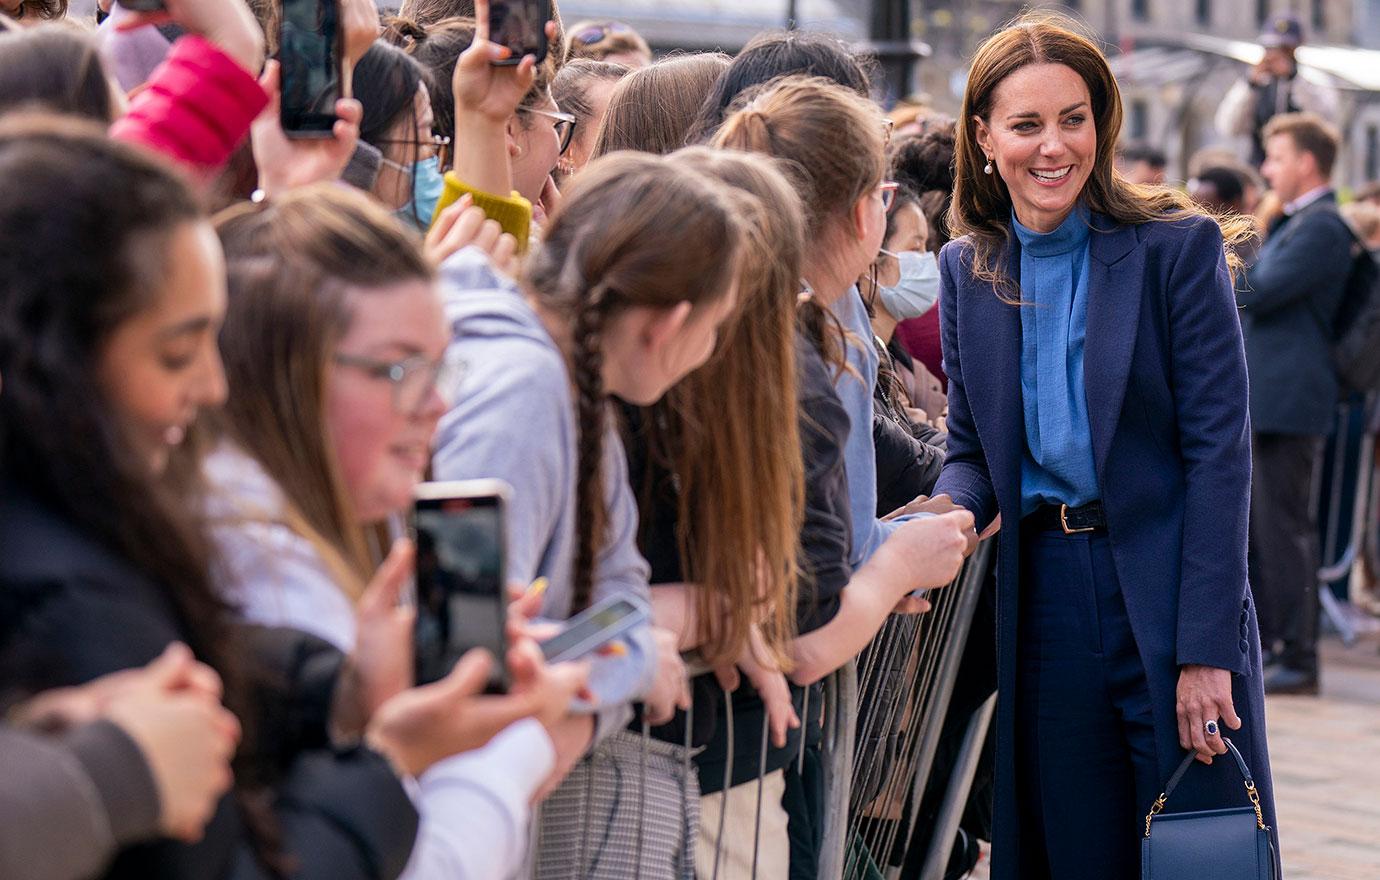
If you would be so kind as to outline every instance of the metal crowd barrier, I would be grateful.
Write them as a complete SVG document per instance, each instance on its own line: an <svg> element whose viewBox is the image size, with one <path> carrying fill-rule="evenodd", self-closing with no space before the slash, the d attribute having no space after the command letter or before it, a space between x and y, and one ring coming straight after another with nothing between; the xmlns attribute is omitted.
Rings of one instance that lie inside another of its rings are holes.
<svg viewBox="0 0 1380 880"><path fill-rule="evenodd" d="M899 877L900 869L889 857L897 844L912 839L969 631L993 557L994 541L983 541L951 586L929 594L934 607L924 615L892 615L862 657L822 680L822 757L826 805L818 876L823 880L858 880L869 875L860 868L876 853L887 878ZM922 877L926 880L942 879L995 703L991 700L968 721L967 733L947 789ZM663 880L644 872L642 845L647 814L646 764L650 734L643 724L639 780L632 786L638 805L632 831L636 836L633 877ZM577 852L575 880L606 876L594 869L600 829L593 829L592 784L587 784L583 793L583 834ZM721 844L707 864L673 866L674 880L699 877L709 880L747 880L729 876L720 859L728 809L720 811L716 837ZM682 787L696 772L688 739L694 724L694 707L686 713L686 746L682 763ZM756 851L760 846L763 787L759 771L752 880L758 880ZM757 744L759 768L766 766L768 732L766 718ZM894 679L882 698L866 708L860 701L861 693L877 698L880 679ZM724 695L725 728L733 731L732 695ZM727 745L725 791L734 766L733 737ZM871 741L889 743L880 755L867 750ZM804 762L806 737L802 735L798 762ZM709 671L690 663L692 675ZM801 718L811 714L807 703Z"/></svg>
<svg viewBox="0 0 1380 880"><path fill-rule="evenodd" d="M1351 595L1353 567L1364 560L1368 546L1373 556L1376 546L1375 538L1380 496L1374 477L1376 431L1380 428L1376 394L1372 392L1359 402L1349 401L1339 407L1335 431L1331 443L1333 466L1325 505L1320 501L1317 507L1326 524L1322 545L1322 565L1317 574L1319 585L1318 595L1324 617L1348 647L1356 641L1355 600L1361 597ZM1345 601L1338 598L1331 588L1331 583L1347 578ZM1342 514L1348 507L1350 516L1344 545L1338 546L1342 540ZM1361 426L1359 434L1354 431L1352 422L1359 418ZM1346 466L1354 453L1355 463L1351 469ZM1346 478L1349 471L1355 478L1349 483Z"/></svg>

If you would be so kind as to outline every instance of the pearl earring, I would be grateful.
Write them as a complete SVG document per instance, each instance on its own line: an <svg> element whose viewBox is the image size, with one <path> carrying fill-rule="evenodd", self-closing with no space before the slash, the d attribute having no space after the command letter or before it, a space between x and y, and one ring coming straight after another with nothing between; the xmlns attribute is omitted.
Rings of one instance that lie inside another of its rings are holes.
<svg viewBox="0 0 1380 880"><path fill-rule="evenodd" d="M993 165L990 157L987 163L983 169L984 173L990 175L993 173Z"/></svg>

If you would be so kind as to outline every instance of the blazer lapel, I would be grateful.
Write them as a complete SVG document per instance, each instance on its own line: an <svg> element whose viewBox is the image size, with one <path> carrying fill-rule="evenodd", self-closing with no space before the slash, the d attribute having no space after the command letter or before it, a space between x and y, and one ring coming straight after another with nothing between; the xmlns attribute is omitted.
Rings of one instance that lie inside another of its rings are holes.
<svg viewBox="0 0 1380 880"><path fill-rule="evenodd" d="M1119 419L1135 345L1141 310L1144 259L1134 227L1118 225L1103 215L1093 214L1090 245L1088 303L1084 357L1084 379L1096 471L1101 483L1111 442Z"/></svg>
<svg viewBox="0 0 1380 880"><path fill-rule="evenodd" d="M1024 424L1020 369L1021 330L1018 306L1001 300L991 285L970 277L959 323L960 343L964 354L964 380L973 417L988 463L989 473L1001 509L1008 511L1008 516L1019 516L1019 510L1010 511L1012 502L1019 506L1020 478L1024 446ZM1019 278L1019 248L1013 234L1007 256L1006 277Z"/></svg>

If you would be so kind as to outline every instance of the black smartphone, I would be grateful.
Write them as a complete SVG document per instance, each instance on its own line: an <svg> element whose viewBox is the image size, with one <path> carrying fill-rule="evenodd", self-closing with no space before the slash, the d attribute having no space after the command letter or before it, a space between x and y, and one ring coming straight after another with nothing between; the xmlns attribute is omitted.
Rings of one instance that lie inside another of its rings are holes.
<svg viewBox="0 0 1380 880"><path fill-rule="evenodd" d="M165 7L163 0L117 0L118 4L124 8L132 11L149 12L163 10Z"/></svg>
<svg viewBox="0 0 1380 880"><path fill-rule="evenodd" d="M541 63L547 55L548 43L544 27L552 17L551 0L491 0L489 17L490 31L490 41L507 47L511 52L509 58L496 64L513 65L520 63L524 56L533 54L537 63Z"/></svg>
<svg viewBox="0 0 1380 880"><path fill-rule="evenodd" d="M587 609L568 621L564 629L539 645L547 662L554 663L581 658L650 619L646 606L625 597L611 596Z"/></svg>
<svg viewBox="0 0 1380 880"><path fill-rule="evenodd" d="M504 693L508 688L506 622L507 618L505 509L512 489L500 480L461 481L420 483L414 494L413 530L416 547L416 620L414 638L417 684L424 684L443 678L466 651L478 647L486 648L495 658L486 693Z"/></svg>
<svg viewBox="0 0 1380 880"><path fill-rule="evenodd" d="M281 74L281 125L289 137L329 137L336 120L335 105L338 99L349 96L344 91L343 42L338 0L282 0L278 56Z"/></svg>

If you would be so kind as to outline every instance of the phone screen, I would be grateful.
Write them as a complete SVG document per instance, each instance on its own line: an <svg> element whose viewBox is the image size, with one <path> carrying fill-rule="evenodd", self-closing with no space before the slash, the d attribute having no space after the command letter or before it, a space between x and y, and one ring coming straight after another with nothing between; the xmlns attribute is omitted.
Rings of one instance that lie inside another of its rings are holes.
<svg viewBox="0 0 1380 880"><path fill-rule="evenodd" d="M414 638L418 684L443 678L466 651L479 646L486 649L495 657L488 689L492 692L506 690L506 625L504 511L502 499L496 495L465 497L418 499L415 508L417 618Z"/></svg>
<svg viewBox="0 0 1380 880"><path fill-rule="evenodd" d="M518 64L525 55L534 55L536 63L541 63L547 54L548 44L545 33L545 25L552 15L550 0L490 0L490 40L511 49L511 57L503 63Z"/></svg>
<svg viewBox="0 0 1380 880"><path fill-rule="evenodd" d="M281 71L281 121L287 133L329 135L336 119L335 104L342 95L338 0L282 0L279 52Z"/></svg>
<svg viewBox="0 0 1380 880"><path fill-rule="evenodd" d="M617 599L602 606L589 609L570 622L566 629L541 643L539 647L548 661L563 659L575 659L607 643L646 619L646 614L636 605L624 599Z"/></svg>

